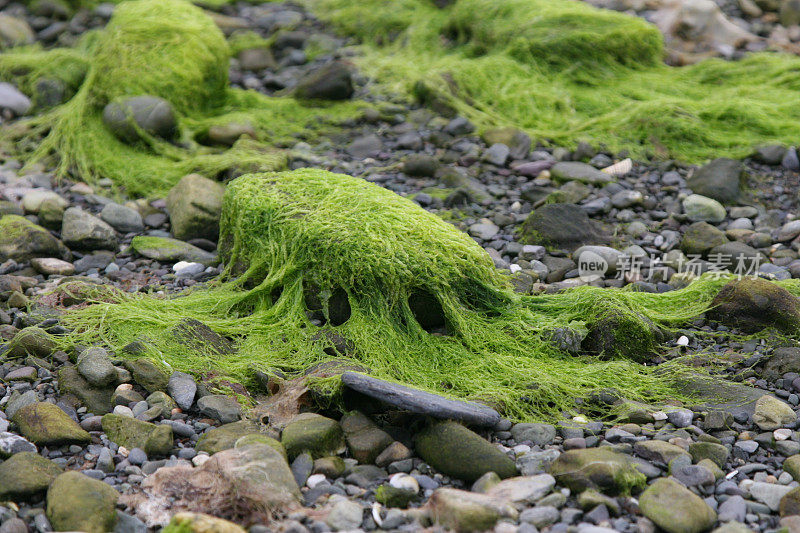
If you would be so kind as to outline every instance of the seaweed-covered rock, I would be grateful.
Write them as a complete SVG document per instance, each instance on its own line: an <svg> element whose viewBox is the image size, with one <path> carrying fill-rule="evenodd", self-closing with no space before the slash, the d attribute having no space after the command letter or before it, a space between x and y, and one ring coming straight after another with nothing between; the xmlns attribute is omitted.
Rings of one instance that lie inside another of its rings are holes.
<svg viewBox="0 0 800 533"><path fill-rule="evenodd" d="M125 142L133 143L141 139L140 131L146 134L169 140L174 138L177 133L177 120L170 103L162 98L147 95L124 98L110 103L105 106L102 116L104 124L118 137Z"/></svg>
<svg viewBox="0 0 800 533"><path fill-rule="evenodd" d="M54 480L47 493L46 506L47 517L56 531L82 531L88 533L104 533L113 530L117 521L116 506L119 495L117 491L106 483L89 477L77 471L69 471L60 475Z"/></svg>
<svg viewBox="0 0 800 533"><path fill-rule="evenodd" d="M36 257L67 257L69 253L63 243L51 235L49 231L18 215L4 215L0 220L0 261L11 259L18 261L24 261Z"/></svg>
<svg viewBox="0 0 800 533"><path fill-rule="evenodd" d="M599 244L607 240L595 222L590 219L584 210L573 204L552 203L542 206L533 211L525 221L522 227L520 241L526 244L542 244L548 246L573 250L583 245Z"/></svg>
<svg viewBox="0 0 800 533"><path fill-rule="evenodd" d="M700 533L711 528L716 521L718 515L701 498L673 479L659 479L646 489L639 499L639 506L643 514L661 528L670 533Z"/></svg>
<svg viewBox="0 0 800 533"><path fill-rule="evenodd" d="M40 445L83 444L88 443L91 439L90 435L85 431L71 418L65 412L55 405L47 402L38 402L21 407L14 415L12 419L19 427L20 433L33 443Z"/></svg>
<svg viewBox="0 0 800 533"><path fill-rule="evenodd" d="M606 448L589 448L583 449L570 450L561 454L552 465L549 472L560 483L565 485L574 491L578 492L588 489L595 489L605 493L616 494L625 494L634 489L643 487L646 479L644 475L638 471L633 461L630 457Z"/></svg>
<svg viewBox="0 0 800 533"><path fill-rule="evenodd" d="M650 319L634 312L613 309L609 309L605 314L600 314L597 319L587 324L588 333L581 343L582 348L590 353L611 357L615 355L621 355L637 361L647 361L653 355L658 344L663 341L663 333Z"/></svg>
<svg viewBox="0 0 800 533"><path fill-rule="evenodd" d="M462 425L452 421L444 421L431 424L416 435L415 442L416 450L427 463L443 473L467 481L474 481L488 472L495 472L500 478L507 478L516 475L517 469L513 461L492 444Z"/></svg>
<svg viewBox="0 0 800 533"><path fill-rule="evenodd" d="M53 462L33 452L22 452L14 455L0 464L0 498L5 499L25 498L34 495L45 492L56 477L63 472L62 468Z"/></svg>
<svg viewBox="0 0 800 533"><path fill-rule="evenodd" d="M723 468L730 454L729 450L723 445L711 442L704 442L694 442L689 445L689 452L694 462L698 464L701 460L708 459L712 460L718 467Z"/></svg>
<svg viewBox="0 0 800 533"><path fill-rule="evenodd" d="M127 416L112 414L105 414L102 419L102 428L110 440L129 449L138 448L143 450L149 455L168 455L173 446L173 435L171 426L166 424L158 425L143 421Z"/></svg>
<svg viewBox="0 0 800 533"><path fill-rule="evenodd" d="M197 174L189 174L181 179L171 190L167 198L167 209L169 213L172 233L177 238L184 241L199 238L203 238L215 241L219 238L219 223L225 187L216 182Z"/></svg>
<svg viewBox="0 0 800 533"><path fill-rule="evenodd" d="M305 413L295 416L284 429L281 436L281 441L285 448L289 458L293 460L299 454L307 451L315 458L331 455L335 455L344 448L344 435L340 424L334 420L312 413Z"/></svg>
<svg viewBox="0 0 800 533"><path fill-rule="evenodd" d="M8 349L7 356L13 358L21 358L30 355L41 357L48 357L55 351L57 346L54 338L48 333L42 329L37 327L32 326L23 329L17 332L8 344Z"/></svg>
<svg viewBox="0 0 800 533"><path fill-rule="evenodd" d="M758 331L766 327L774 327L787 333L795 333L800 326L800 300L778 285L761 279L743 278L729 282L723 287L711 303L708 317L750 333Z"/></svg>

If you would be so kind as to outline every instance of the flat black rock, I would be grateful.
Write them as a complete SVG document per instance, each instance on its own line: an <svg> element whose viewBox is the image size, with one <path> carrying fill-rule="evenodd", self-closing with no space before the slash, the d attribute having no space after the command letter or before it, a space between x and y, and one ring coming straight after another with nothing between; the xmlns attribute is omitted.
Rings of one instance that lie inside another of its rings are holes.
<svg viewBox="0 0 800 533"><path fill-rule="evenodd" d="M435 394L390 382L354 372L344 372L342 376L342 383L348 388L392 406L415 413L442 419L458 420L470 425L486 427L494 427L500 420L500 414L495 410L489 407L475 403L450 399Z"/></svg>

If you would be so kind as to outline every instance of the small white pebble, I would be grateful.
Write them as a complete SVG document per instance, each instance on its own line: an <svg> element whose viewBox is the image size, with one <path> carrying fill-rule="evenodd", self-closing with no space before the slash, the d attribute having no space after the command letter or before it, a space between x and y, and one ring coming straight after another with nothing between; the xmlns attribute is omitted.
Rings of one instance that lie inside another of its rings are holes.
<svg viewBox="0 0 800 533"><path fill-rule="evenodd" d="M681 335L675 343L679 346L684 346L684 347L689 345L689 340L687 336L683 335L682 336Z"/></svg>
<svg viewBox="0 0 800 533"><path fill-rule="evenodd" d="M786 440L790 438L792 434L792 430L786 428L782 428L774 431L773 436L776 441L781 441Z"/></svg>
<svg viewBox="0 0 800 533"><path fill-rule="evenodd" d="M192 459L192 463L195 467L199 467L203 465L204 463L210 459L210 455L204 452L201 452L193 458Z"/></svg>
<svg viewBox="0 0 800 533"><path fill-rule="evenodd" d="M172 268L174 272L176 272L192 264L192 263L185 261L180 261L176 263L175 263Z"/></svg>
<svg viewBox="0 0 800 533"><path fill-rule="evenodd" d="M129 453L129 451L126 447L122 446L119 446L118 449L117 453L122 456L125 457L127 457Z"/></svg>
<svg viewBox="0 0 800 533"><path fill-rule="evenodd" d="M667 414L663 411L656 411L652 413L651 414L655 421L660 421L667 420Z"/></svg>
<svg viewBox="0 0 800 533"><path fill-rule="evenodd" d="M326 480L325 474L314 474L309 476L306 482L307 486L312 489L320 483Z"/></svg>
<svg viewBox="0 0 800 533"><path fill-rule="evenodd" d="M517 264L511 264L509 267L509 269L512 274L518 272L522 271L522 267Z"/></svg>
<svg viewBox="0 0 800 533"><path fill-rule="evenodd" d="M588 419L581 415L577 415L572 418L573 421L581 424L585 424L588 423Z"/></svg>
<svg viewBox="0 0 800 533"><path fill-rule="evenodd" d="M522 203L518 201L514 201L510 207L511 212L519 212L522 208Z"/></svg>

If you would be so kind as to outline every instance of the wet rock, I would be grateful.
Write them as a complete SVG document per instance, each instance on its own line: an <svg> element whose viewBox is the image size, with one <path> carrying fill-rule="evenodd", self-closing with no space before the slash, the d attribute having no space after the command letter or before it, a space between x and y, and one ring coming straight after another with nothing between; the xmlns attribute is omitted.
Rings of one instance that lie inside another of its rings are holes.
<svg viewBox="0 0 800 533"><path fill-rule="evenodd" d="M118 138L127 143L135 143L141 139L140 130L149 135L169 140L174 138L179 130L176 117L169 102L159 97L144 95L125 98L108 104L103 110L103 122Z"/></svg>
<svg viewBox="0 0 800 533"><path fill-rule="evenodd" d="M775 349L770 357L765 364L763 374L764 378L772 381L781 378L785 373L796 372L800 372L800 348L789 346L775 348Z"/></svg>
<svg viewBox="0 0 800 533"><path fill-rule="evenodd" d="M28 451L15 454L0 464L0 498L7 499L25 499L31 496L44 493L56 477L63 472L62 468L51 461L33 452Z"/></svg>
<svg viewBox="0 0 800 533"><path fill-rule="evenodd" d="M555 203L542 206L532 212L525 221L522 227L520 242L527 244L538 244L553 247L573 250L584 244L598 244L606 241L599 228L580 207L572 204L564 204Z"/></svg>
<svg viewBox="0 0 800 533"><path fill-rule="evenodd" d="M789 292L773 283L759 279L744 278L729 282L720 291L712 302L708 317L750 333L758 331L766 327L775 327L788 333L795 331L800 327L800 301Z"/></svg>
<svg viewBox="0 0 800 533"><path fill-rule="evenodd" d="M592 166L584 163L563 161L557 163L551 167L550 172L552 176L555 180L566 181L576 180L582 182L592 184L604 184L613 181L612 176L599 170Z"/></svg>
<svg viewBox="0 0 800 533"><path fill-rule="evenodd" d="M670 533L698 533L710 529L716 521L717 515L701 498L672 479L659 479L646 489L639 499L639 506L643 514L664 530Z"/></svg>
<svg viewBox="0 0 800 533"><path fill-rule="evenodd" d="M170 376L167 388L170 396L179 407L184 410L189 410L193 404L197 389L197 385L192 376L183 372L175 371ZM148 403L152 404L148 399Z"/></svg>
<svg viewBox="0 0 800 533"><path fill-rule="evenodd" d="M168 386L169 377L160 369L150 361L146 359L131 359L123 361L123 365L132 375L135 382L144 388L147 392L152 393L158 391L166 391Z"/></svg>
<svg viewBox="0 0 800 533"><path fill-rule="evenodd" d="M110 359L107 352L104 349L96 347L87 349L82 352L78 358L76 366L78 371L92 385L100 388L109 386L113 384L117 381L117 371Z"/></svg>
<svg viewBox="0 0 800 533"><path fill-rule="evenodd" d="M327 506L329 508L325 523L334 531L349 531L357 529L361 525L363 518L363 508L359 503L352 501L341 495L332 495Z"/></svg>
<svg viewBox="0 0 800 533"><path fill-rule="evenodd" d="M104 414L109 412L113 409L112 401L113 387L109 387L97 388L92 386L77 370L74 366L64 366L59 369L58 374L59 391L66 397L70 397L74 398L76 404L84 406L92 412L96 414Z"/></svg>
<svg viewBox="0 0 800 533"><path fill-rule="evenodd" d="M248 137L255 139L259 136L251 124L246 123L233 123L213 125L208 129L207 136L207 140L210 144L214 145L233 146L241 137Z"/></svg>
<svg viewBox="0 0 800 533"><path fill-rule="evenodd" d="M706 222L701 221L693 223L687 228L682 237L680 246L682 251L690 255L696 254L705 255L713 248L727 243L728 239L724 232Z"/></svg>
<svg viewBox="0 0 800 533"><path fill-rule="evenodd" d="M235 399L224 395L208 395L200 398L197 402L197 407L202 414L225 424L237 421L241 416L241 407Z"/></svg>
<svg viewBox="0 0 800 533"><path fill-rule="evenodd" d="M171 519L166 529L190 533L246 533L246 530L238 525L226 520L203 513L183 512L175 514Z"/></svg>
<svg viewBox="0 0 800 533"><path fill-rule="evenodd" d="M96 250L100 249L115 250L117 246L117 239L113 228L102 220L88 213L77 207L70 207L64 213L62 224L62 239L67 246L80 250Z"/></svg>
<svg viewBox="0 0 800 533"><path fill-rule="evenodd" d="M552 444L556 436L556 429L553 425L538 423L522 423L514 425L511 429L511 435L517 443L529 441L536 445L541 446Z"/></svg>
<svg viewBox="0 0 800 533"><path fill-rule="evenodd" d="M761 482L755 481L750 487L750 496L757 501L765 504L773 511L778 511L782 498L787 494L793 490L793 487L773 483Z"/></svg>
<svg viewBox="0 0 800 533"><path fill-rule="evenodd" d="M17 215L4 215L0 220L0 261L6 261L10 259L17 261L25 261L35 257L49 257L66 258L69 253L63 243L51 235L46 229L31 222L25 218Z"/></svg>
<svg viewBox="0 0 800 533"><path fill-rule="evenodd" d="M16 434L4 431L5 432L0 432L0 458L4 458L4 459L19 453L28 452L37 453L37 447L26 439Z"/></svg>
<svg viewBox="0 0 800 533"><path fill-rule="evenodd" d="M723 468L730 454L729 450L723 445L711 442L701 442L690 443L689 448L689 452L694 462L697 463L705 459L710 459L721 468Z"/></svg>
<svg viewBox="0 0 800 533"><path fill-rule="evenodd" d="M108 224L114 229L119 232L125 234L125 233L140 232L144 230L144 223L141 214L137 211L131 208L117 204L112 202L105 205L99 215L99 218Z"/></svg>
<svg viewBox="0 0 800 533"><path fill-rule="evenodd" d="M588 489L593 489L610 494L627 493L633 488L642 487L645 482L645 476L637 470L634 462L630 457L606 448L589 448L572 450L563 453L555 460L550 469L550 474L554 476L559 483L565 485L574 491L578 492Z"/></svg>
<svg viewBox="0 0 800 533"><path fill-rule="evenodd" d="M282 431L281 441L285 448L289 458L293 460L296 456L305 451L311 453L312 457L317 458L332 455L337 455L340 450L345 449L343 429L337 421L312 413L305 413L295 416Z"/></svg>
<svg viewBox="0 0 800 533"><path fill-rule="evenodd" d="M74 470L60 475L54 480L47 493L47 517L55 530L60 531L82 531L88 533L102 533L113 531L117 520L116 505L119 495L115 489L103 482L90 478Z"/></svg>
<svg viewBox="0 0 800 533"><path fill-rule="evenodd" d="M21 434L27 439L34 443L39 445L84 444L90 442L90 435L62 410L51 403L38 402L20 408L14 415L13 420L17 425Z"/></svg>
<svg viewBox="0 0 800 533"><path fill-rule="evenodd" d="M334 61L310 73L299 80L294 92L295 96L302 99L345 100L351 98L354 92L351 69L348 64L342 61Z"/></svg>
<svg viewBox="0 0 800 533"><path fill-rule="evenodd" d="M198 238L204 238L213 241L217 241L219 236L219 223L222 207L222 201L225 189L221 184L197 174L189 174L181 179L170 191L167 197L167 209L169 213L172 234L178 239L186 241Z"/></svg>
<svg viewBox="0 0 800 533"><path fill-rule="evenodd" d="M32 258L30 261L32 267L38 272L44 275L48 275L69 276L75 273L75 268L72 263L55 258Z"/></svg>
<svg viewBox="0 0 800 533"><path fill-rule="evenodd" d="M33 44L35 39L35 35L29 24L23 19L12 16L4 13L0 13L0 49L23 45Z"/></svg>
<svg viewBox="0 0 800 533"><path fill-rule="evenodd" d="M420 177L433 177L440 166L439 161L434 157L423 154L410 154L403 162L403 172L409 176Z"/></svg>
<svg viewBox="0 0 800 533"><path fill-rule="evenodd" d="M468 481L474 481L486 473L492 471L502 478L515 476L517 471L515 463L492 444L460 424L452 421L442 421L431 424L416 435L415 446L418 453L426 462L444 474Z"/></svg>
<svg viewBox="0 0 800 533"><path fill-rule="evenodd" d="M500 481L485 492L489 495L504 501L510 502L514 504L531 504L541 499L551 492L556 482L552 475L546 474L542 474L533 476L514 477Z"/></svg>
<svg viewBox="0 0 800 533"><path fill-rule="evenodd" d="M800 515L800 487L795 487L790 490L781 496L778 507L781 516L783 517L787 516ZM775 510L771 505L770 509ZM780 491L772 490L777 493Z"/></svg>
<svg viewBox="0 0 800 533"><path fill-rule="evenodd" d="M634 443L634 452L641 457L650 461L657 461L668 465L673 459L680 457L689 457L687 451L680 447L660 440L647 440Z"/></svg>
<svg viewBox="0 0 800 533"><path fill-rule="evenodd" d="M438 395L368 376L364 374L353 372L344 372L342 376L342 382L346 387L391 406L411 412L436 418L458 420L471 425L489 427L494 427L500 420L500 414L493 409L476 403L449 399Z"/></svg>
<svg viewBox="0 0 800 533"><path fill-rule="evenodd" d="M695 171L687 181L689 188L696 194L711 198L723 203L732 203L738 199L745 178L743 165L740 161L727 158L718 158Z"/></svg>
<svg viewBox="0 0 800 533"><path fill-rule="evenodd" d="M129 449L140 448L149 456L162 455L168 455L173 448L173 434L171 426L165 424L158 425L117 414L105 414L102 419L103 430L111 441Z"/></svg>
<svg viewBox="0 0 800 533"><path fill-rule="evenodd" d="M381 429L362 413L355 411L344 415L340 422L348 448L353 458L357 459L361 464L372 464L381 452L389 446L393 441L392 437Z"/></svg>
<svg viewBox="0 0 800 533"><path fill-rule="evenodd" d="M253 422L249 420L242 420L233 423L225 424L219 427L211 429L199 437L196 447L198 452L203 451L213 455L213 454L223 450L233 448L236 443L239 439L248 435L260 435L258 426Z"/></svg>
<svg viewBox="0 0 800 533"><path fill-rule="evenodd" d="M241 50L237 55L237 59L242 69L252 71L260 71L269 68L275 68L277 65L273 56L269 48L265 47L257 47Z"/></svg>
<svg viewBox="0 0 800 533"><path fill-rule="evenodd" d="M684 212L690 220L696 222L700 221L716 223L722 222L726 216L726 212L721 203L711 198L697 194L693 194L686 197L682 203Z"/></svg>

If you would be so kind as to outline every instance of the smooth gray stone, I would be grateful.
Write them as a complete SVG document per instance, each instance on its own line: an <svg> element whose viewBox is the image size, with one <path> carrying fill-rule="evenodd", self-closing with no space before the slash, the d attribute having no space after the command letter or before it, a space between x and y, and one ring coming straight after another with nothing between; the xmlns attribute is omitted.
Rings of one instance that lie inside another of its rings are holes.
<svg viewBox="0 0 800 533"><path fill-rule="evenodd" d="M458 420L475 426L494 427L500 420L500 414L492 408L475 403L449 399L438 395L353 372L344 372L342 376L342 383L349 388L389 405L420 414L428 415L436 418Z"/></svg>

